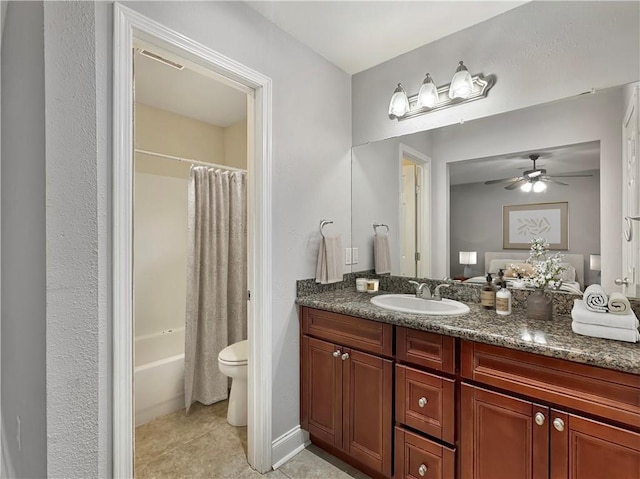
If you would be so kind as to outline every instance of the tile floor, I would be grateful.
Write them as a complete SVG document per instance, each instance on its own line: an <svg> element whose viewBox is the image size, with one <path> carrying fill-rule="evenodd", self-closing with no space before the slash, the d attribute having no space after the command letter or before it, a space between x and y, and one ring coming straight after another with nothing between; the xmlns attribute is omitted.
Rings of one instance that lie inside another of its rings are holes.
<svg viewBox="0 0 640 479"><path fill-rule="evenodd" d="M135 479L220 478L248 479L264 477L250 468L246 461L247 439L247 429L230 426L226 421L227 401L204 407L196 402L188 415L179 411L158 418L135 429ZM269 479L365 479L369 477L312 445L291 459L277 470L270 472L263 476Z"/></svg>

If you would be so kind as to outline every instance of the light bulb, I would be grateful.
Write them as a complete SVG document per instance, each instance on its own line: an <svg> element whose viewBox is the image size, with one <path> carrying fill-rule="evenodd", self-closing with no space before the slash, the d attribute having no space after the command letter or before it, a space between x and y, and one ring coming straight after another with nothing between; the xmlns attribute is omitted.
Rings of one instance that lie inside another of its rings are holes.
<svg viewBox="0 0 640 479"><path fill-rule="evenodd" d="M471 76L461 60L460 61L452 80L449 91L449 99L464 99L469 97L473 91L473 84Z"/></svg>
<svg viewBox="0 0 640 479"><path fill-rule="evenodd" d="M542 192L546 190L546 185L544 182L540 181L536 181L533 186L533 191L537 193Z"/></svg>
<svg viewBox="0 0 640 479"><path fill-rule="evenodd" d="M520 186L520 188L522 191L527 193L531 191L532 189L532 183L528 182Z"/></svg>
<svg viewBox="0 0 640 479"><path fill-rule="evenodd" d="M404 89L400 83L399 83L393 94L390 102L389 109L389 115L397 116L398 118L404 116L409 110L409 102L406 93Z"/></svg>
<svg viewBox="0 0 640 479"><path fill-rule="evenodd" d="M417 106L420 107L433 108L438 101L438 94L437 89L429 73L427 73L422 85L418 93Z"/></svg>

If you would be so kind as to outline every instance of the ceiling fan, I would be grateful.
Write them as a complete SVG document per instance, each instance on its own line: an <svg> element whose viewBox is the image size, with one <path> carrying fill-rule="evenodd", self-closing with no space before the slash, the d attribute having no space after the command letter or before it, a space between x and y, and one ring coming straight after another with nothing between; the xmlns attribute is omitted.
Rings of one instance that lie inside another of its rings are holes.
<svg viewBox="0 0 640 479"><path fill-rule="evenodd" d="M543 192L546 188L546 183L551 183L563 186L568 186L568 184L554 179L555 178L582 177L589 177L594 175L587 174L547 175L547 169L536 167L536 161L540 158L540 154L532 154L527 157L533 161L533 168L524 171L521 176L486 181L484 184L489 185L508 182L509 184L504 189L513 190L520 188L527 193L532 190L535 192Z"/></svg>

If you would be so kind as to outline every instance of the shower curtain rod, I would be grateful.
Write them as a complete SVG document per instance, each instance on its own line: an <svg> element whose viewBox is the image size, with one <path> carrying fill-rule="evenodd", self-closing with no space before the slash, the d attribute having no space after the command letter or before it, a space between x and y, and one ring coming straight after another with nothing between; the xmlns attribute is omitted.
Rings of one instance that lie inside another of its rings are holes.
<svg viewBox="0 0 640 479"><path fill-rule="evenodd" d="M236 168L217 164L199 161L187 158L183 158L150 151L146 150L138 149L133 150L137 153L145 154L149 155L177 161L189 163L193 165L197 165L228 170L232 171L247 172L247 170L245 169Z"/></svg>

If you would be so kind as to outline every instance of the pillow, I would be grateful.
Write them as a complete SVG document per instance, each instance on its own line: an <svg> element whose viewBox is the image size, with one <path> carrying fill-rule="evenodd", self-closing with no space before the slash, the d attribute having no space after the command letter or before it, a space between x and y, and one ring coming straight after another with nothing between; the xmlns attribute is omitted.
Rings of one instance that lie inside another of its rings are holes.
<svg viewBox="0 0 640 479"><path fill-rule="evenodd" d="M526 277L534 272L532 265L528 263L515 262L507 265L508 266L505 272L504 276L507 278L516 278L517 276L516 271L511 267L517 267L522 273Z"/></svg>
<svg viewBox="0 0 640 479"><path fill-rule="evenodd" d="M560 278L562 281L569 282L575 282L576 280L576 271L574 267L570 264L568 263L561 263L559 264L565 268L565 269L562 273Z"/></svg>
<svg viewBox="0 0 640 479"><path fill-rule="evenodd" d="M500 269L506 270L510 264L515 263L521 263L524 261L521 259L518 260L514 259L494 259L490 261L489 268L487 271L491 273L492 275L496 274L497 275Z"/></svg>

